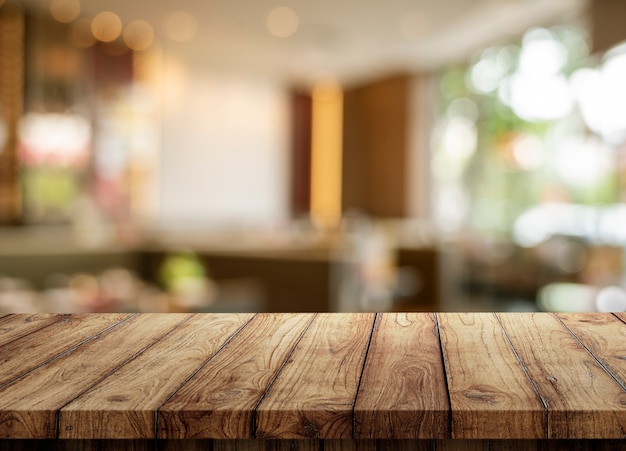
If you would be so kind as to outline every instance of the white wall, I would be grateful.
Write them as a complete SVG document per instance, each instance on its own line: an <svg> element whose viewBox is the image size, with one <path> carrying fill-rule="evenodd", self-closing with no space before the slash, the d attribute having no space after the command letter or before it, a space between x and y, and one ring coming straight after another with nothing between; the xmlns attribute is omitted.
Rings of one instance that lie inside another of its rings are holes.
<svg viewBox="0 0 626 451"><path fill-rule="evenodd" d="M161 219L164 224L182 226L195 225L220 226L265 225L283 221L288 216L288 147L289 143L288 94L284 86L274 82L257 78L253 75L236 77L190 69L170 58L165 63L163 78L163 110L160 201Z"/></svg>

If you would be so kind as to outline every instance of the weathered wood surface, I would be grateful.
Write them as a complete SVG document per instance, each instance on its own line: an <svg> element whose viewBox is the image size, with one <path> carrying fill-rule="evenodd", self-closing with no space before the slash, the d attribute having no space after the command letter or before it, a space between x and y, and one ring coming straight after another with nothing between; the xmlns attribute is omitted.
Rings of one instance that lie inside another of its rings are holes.
<svg viewBox="0 0 626 451"><path fill-rule="evenodd" d="M458 439L501 438L541 438L545 436L545 410L539 397L503 332L496 316L491 314L459 313L439 316L441 338L452 411L452 437Z"/></svg>
<svg viewBox="0 0 626 451"><path fill-rule="evenodd" d="M414 449L452 449L458 445L508 449L546 449L545 443L559 444L561 439L613 439L607 447L626 445L626 315L614 314L387 313L383 314L173 314L11 315L0 317L0 436L2 449L21 449L25 439L62 439L53 446L99 446L97 439L131 439L124 444L150 449L397 449L402 444ZM608 442L591 441L600 447Z"/></svg>
<svg viewBox="0 0 626 451"><path fill-rule="evenodd" d="M96 439L59 440L51 439L42 440L22 439L0 440L1 451L487 451L623 451L625 441L616 439L548 440L480 440L462 439L370 440L338 439L326 440L305 439L301 440L243 439L234 440L214 439L183 440L173 439L138 439L134 440Z"/></svg>
<svg viewBox="0 0 626 451"><path fill-rule="evenodd" d="M121 439L151 438L155 436L154 412L226 343L227 339L246 323L253 315L247 314L207 317L198 315L179 327L135 359L118 370L113 377L109 377L65 406L60 412L59 433L61 438L98 438L115 437Z"/></svg>
<svg viewBox="0 0 626 451"><path fill-rule="evenodd" d="M441 438L450 437L450 416L445 377L443 369L441 351L434 315L408 313L393 315L380 315L375 327L355 406L355 437L365 439L406 439L418 437Z"/></svg>
<svg viewBox="0 0 626 451"><path fill-rule="evenodd" d="M318 315L289 360L259 405L256 414L256 437L263 438L352 438L352 433L354 404L374 320L374 314L326 314Z"/></svg>
<svg viewBox="0 0 626 451"><path fill-rule="evenodd" d="M538 390L547 407L548 414L547 431L548 438L626 438L626 391L614 379L563 325L554 315L526 314L499 314L503 326L517 351L523 364ZM611 331L608 327L605 336L611 337Z"/></svg>
<svg viewBox="0 0 626 451"><path fill-rule="evenodd" d="M227 347L201 370L169 401L159 409L159 438L253 438L254 433L252 429L253 413L271 383L312 318L313 314L266 314L255 317Z"/></svg>

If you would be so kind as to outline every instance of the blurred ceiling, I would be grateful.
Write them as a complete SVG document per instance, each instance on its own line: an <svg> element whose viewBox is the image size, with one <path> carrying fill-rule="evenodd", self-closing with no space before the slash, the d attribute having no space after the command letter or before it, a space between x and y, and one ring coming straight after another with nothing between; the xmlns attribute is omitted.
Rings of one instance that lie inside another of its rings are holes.
<svg viewBox="0 0 626 451"><path fill-rule="evenodd" d="M580 17L586 6L585 0L244 0L81 0L81 16L88 17L105 10L118 14L124 23L139 19L149 21L168 54L187 59L186 63L213 70L237 71L307 83L325 75L347 83L389 72L406 71L428 71L466 57L478 49L499 40L518 34L532 25L548 25L556 22ZM191 41L176 42L166 37L164 26L171 14L180 10L188 12L196 20L197 32ZM269 32L268 21L279 27L278 32L288 37L278 37ZM45 8L51 0L26 0ZM272 11L281 6L287 7L292 11L280 10L271 17Z"/></svg>

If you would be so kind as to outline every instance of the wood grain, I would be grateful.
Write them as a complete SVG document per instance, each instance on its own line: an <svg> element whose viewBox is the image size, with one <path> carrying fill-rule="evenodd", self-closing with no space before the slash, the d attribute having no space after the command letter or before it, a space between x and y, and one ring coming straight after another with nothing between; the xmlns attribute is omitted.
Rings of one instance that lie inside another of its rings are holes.
<svg viewBox="0 0 626 451"><path fill-rule="evenodd" d="M358 386L375 316L374 314L335 314L319 314L298 345L294 353L257 409L256 420L258 438L291 438L295 439L310 438L338 439L352 437L352 414Z"/></svg>
<svg viewBox="0 0 626 451"><path fill-rule="evenodd" d="M50 314L36 313L38 314L22 314L8 315L0 320L0 346L3 346L12 341L33 333L49 325L68 317L68 315Z"/></svg>
<svg viewBox="0 0 626 451"><path fill-rule="evenodd" d="M138 357L63 408L60 414L60 438L108 438L123 439L152 438L156 437L155 422L155 411L196 371L239 329L252 318L253 314L231 314L227 315L213 315L207 318L201 315L196 316L176 329Z"/></svg>
<svg viewBox="0 0 626 451"><path fill-rule="evenodd" d="M201 370L170 400L159 409L158 418L158 437L163 438L225 438L234 439L253 438L252 419L254 408L262 398L268 386L275 376L313 318L314 314L259 314L219 353Z"/></svg>
<svg viewBox="0 0 626 451"><path fill-rule="evenodd" d="M129 318L129 314L82 314L80 315L66 316L55 322L30 334L9 342L0 349L0 360L3 364L0 368L0 388L13 381L24 374L80 344L85 341L92 339L107 328L112 327Z"/></svg>
<svg viewBox="0 0 626 451"><path fill-rule="evenodd" d="M471 313L437 314L438 318L452 412L452 439L504 438L545 438L545 409L527 377L506 338L496 317L490 314Z"/></svg>
<svg viewBox="0 0 626 451"><path fill-rule="evenodd" d="M321 451L323 450L321 441L311 440L274 440L252 439L246 440L213 440L213 451Z"/></svg>
<svg viewBox="0 0 626 451"><path fill-rule="evenodd" d="M620 449L626 437L626 326L624 315L597 313L574 314L412 313L360 314L170 314L10 315L0 318L0 388L0 441L0 449L133 449L225 449L302 450L337 449L355 450L464 449ZM19 440L57 437L70 440ZM449 434L455 440L441 440Z"/></svg>
<svg viewBox="0 0 626 451"><path fill-rule="evenodd" d="M532 379L548 405L548 438L624 438L626 434L626 393L616 382L581 345L555 316L544 314L514 314L498 314L498 316Z"/></svg>
<svg viewBox="0 0 626 451"><path fill-rule="evenodd" d="M614 316L600 313L565 313L556 315L593 355L600 363L626 391L626 325Z"/></svg>
<svg viewBox="0 0 626 451"><path fill-rule="evenodd" d="M438 334L433 316L425 313L381 314L375 327L354 411L355 421L354 438L382 439L387 438L405 439L412 438L449 438L450 412Z"/></svg>
<svg viewBox="0 0 626 451"><path fill-rule="evenodd" d="M0 438L52 438L57 436L56 424L57 410L103 379L136 355L142 352L169 331L189 319L191 315L163 314L144 314L133 317L119 325L104 332L96 339L89 341L49 363L32 371L13 383L0 389ZM39 340L46 340L43 335Z"/></svg>
<svg viewBox="0 0 626 451"><path fill-rule="evenodd" d="M626 313L621 312L619 313L615 313L613 314L623 322L626 323Z"/></svg>

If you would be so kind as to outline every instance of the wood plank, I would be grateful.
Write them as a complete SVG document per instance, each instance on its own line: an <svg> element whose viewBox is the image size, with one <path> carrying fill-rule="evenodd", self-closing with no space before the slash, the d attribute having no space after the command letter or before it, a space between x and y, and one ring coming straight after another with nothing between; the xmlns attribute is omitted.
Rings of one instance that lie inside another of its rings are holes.
<svg viewBox="0 0 626 451"><path fill-rule="evenodd" d="M621 312L619 313L613 313L615 316L619 318L622 322L626 323L626 313Z"/></svg>
<svg viewBox="0 0 626 451"><path fill-rule="evenodd" d="M425 313L380 314L374 330L354 411L355 421L354 438L372 439L447 438L450 434L450 415L446 383L439 340L434 317Z"/></svg>
<svg viewBox="0 0 626 451"><path fill-rule="evenodd" d="M213 451L322 451L322 445L321 441L311 440L274 440L252 439L246 440L213 440Z"/></svg>
<svg viewBox="0 0 626 451"><path fill-rule="evenodd" d="M455 451L459 450L468 451L480 451L489 450L488 446L489 442L488 440L468 439L454 439L452 440L436 440L433 449L437 451Z"/></svg>
<svg viewBox="0 0 626 451"><path fill-rule="evenodd" d="M507 340L495 315L482 313L437 314L439 326L452 412L452 439L523 438L545 438L545 409L527 377Z"/></svg>
<svg viewBox="0 0 626 451"><path fill-rule="evenodd" d="M0 360L3 364L0 368L0 388L10 383L26 373L84 342L92 339L108 328L117 326L123 321L130 318L130 314L79 314L63 317L61 320L4 345L0 350Z"/></svg>
<svg viewBox="0 0 626 451"><path fill-rule="evenodd" d="M0 441L0 448L4 451L173 451L323 451L474 451L519 451L615 451L624 449L623 440L448 440L378 440L327 440L323 441L307 440L146 440L49 440L8 440Z"/></svg>
<svg viewBox="0 0 626 451"><path fill-rule="evenodd" d="M37 313L35 314L22 314L8 315L7 317L0 319L0 346L3 346L12 341L30 334L58 321L68 317L69 315Z"/></svg>
<svg viewBox="0 0 626 451"><path fill-rule="evenodd" d="M157 440L157 445L154 451L203 451L214 450L213 441L209 439L197 440L179 440L171 439L173 440L166 439L168 440Z"/></svg>
<svg viewBox="0 0 626 451"><path fill-rule="evenodd" d="M434 450L435 444L433 440L413 440L403 439L397 440L385 439L381 440L365 439L337 439L333 440L323 440L324 451L430 451ZM458 446L455 450L459 450Z"/></svg>
<svg viewBox="0 0 626 451"><path fill-rule="evenodd" d="M0 438L52 438L57 436L56 420L59 409L152 345L165 334L191 317L191 315L173 314L141 314L133 317L119 325L104 332L99 337L80 346L45 365L34 370L10 385L0 389Z"/></svg>
<svg viewBox="0 0 626 451"><path fill-rule="evenodd" d="M564 313L556 315L593 355L600 363L620 384L626 391L626 325L614 316L601 313Z"/></svg>
<svg viewBox="0 0 626 451"><path fill-rule="evenodd" d="M63 408L60 413L60 438L129 439L156 437L155 422L155 412L175 391L219 350L222 345L248 321L252 318L253 314L222 314L209 316L198 315L179 327L170 334L114 374L101 382Z"/></svg>
<svg viewBox="0 0 626 451"><path fill-rule="evenodd" d="M292 438L296 439L313 438L335 439L352 438L353 409L367 348L372 331L375 314L346 314L334 313L318 315L305 335L298 345L294 353L259 406L256 413L257 438Z"/></svg>
<svg viewBox="0 0 626 451"><path fill-rule="evenodd" d="M377 444L375 440L363 440L341 439L334 439L330 440L324 440L324 451L377 451Z"/></svg>
<svg viewBox="0 0 626 451"><path fill-rule="evenodd" d="M543 314L522 314L497 314L531 377L548 406L548 438L574 439L579 438L624 438L626 429L626 393L580 344L555 316Z"/></svg>
<svg viewBox="0 0 626 451"><path fill-rule="evenodd" d="M259 314L219 353L200 371L170 400L158 410L158 437L183 439L188 438L221 438L236 439L253 438L252 419L254 408L262 398L268 386L275 376L313 318L314 314Z"/></svg>

